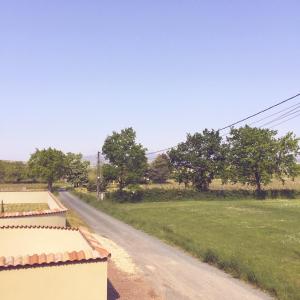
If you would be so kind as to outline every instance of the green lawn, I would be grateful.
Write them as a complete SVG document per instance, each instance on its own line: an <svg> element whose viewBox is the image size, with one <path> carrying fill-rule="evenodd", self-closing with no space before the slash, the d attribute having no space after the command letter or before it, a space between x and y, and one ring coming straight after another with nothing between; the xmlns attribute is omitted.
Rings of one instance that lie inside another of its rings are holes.
<svg viewBox="0 0 300 300"><path fill-rule="evenodd" d="M130 224L174 245L178 246L205 261L214 264L239 278L249 281L263 289L267 290L280 299L300 299L300 200L284 200L280 199L272 200L215 200L135 203L118 204L107 201L100 203L95 201L94 195L80 193L81 197L91 204Z"/></svg>
<svg viewBox="0 0 300 300"><path fill-rule="evenodd" d="M49 208L48 204L44 203L15 203L13 204L4 204L4 212L24 212L33 211L48 210Z"/></svg>

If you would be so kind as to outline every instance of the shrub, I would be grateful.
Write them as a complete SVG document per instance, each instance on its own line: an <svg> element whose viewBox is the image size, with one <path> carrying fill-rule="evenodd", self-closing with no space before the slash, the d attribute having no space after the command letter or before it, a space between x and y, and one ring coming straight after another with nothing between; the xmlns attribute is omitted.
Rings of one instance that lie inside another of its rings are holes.
<svg viewBox="0 0 300 300"><path fill-rule="evenodd" d="M213 250L209 249L204 253L203 260L205 262L211 264L217 264L219 262L219 258L218 256Z"/></svg>

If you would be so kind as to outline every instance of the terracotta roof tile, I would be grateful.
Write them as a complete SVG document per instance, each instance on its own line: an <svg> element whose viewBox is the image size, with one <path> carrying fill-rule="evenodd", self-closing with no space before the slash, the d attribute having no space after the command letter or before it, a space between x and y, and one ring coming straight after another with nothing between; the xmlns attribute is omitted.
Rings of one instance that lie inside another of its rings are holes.
<svg viewBox="0 0 300 300"><path fill-rule="evenodd" d="M28 255L24 256L23 257L23 263L24 267L25 265L29 265L30 263L30 256Z"/></svg>
<svg viewBox="0 0 300 300"><path fill-rule="evenodd" d="M55 262L61 262L63 257L63 254L61 253L56 253L54 257L55 257Z"/></svg>
<svg viewBox="0 0 300 300"><path fill-rule="evenodd" d="M5 258L5 264L6 266L10 265L14 265L14 257L10 256L9 256Z"/></svg>
<svg viewBox="0 0 300 300"><path fill-rule="evenodd" d="M68 252L64 252L62 255L62 261L65 262L69 260L69 257Z"/></svg>
<svg viewBox="0 0 300 300"><path fill-rule="evenodd" d="M90 232L89 232L84 228L76 229L78 228L72 228L49 226L31 226L21 225L19 226L0 226L0 229L26 228L24 229L37 228L59 230L79 231L80 233L85 239L92 249L84 249L80 251L76 251L60 253L49 253L47 254L43 253L39 255L38 254L12 257L13 256L4 257L0 257L0 270L11 266L15 267L31 265L39 265L46 264L68 262L66 261L76 262L88 260L106 260L110 257L110 253L101 247L99 243Z"/></svg>
<svg viewBox="0 0 300 300"><path fill-rule="evenodd" d="M33 254L35 255L31 255L29 258L29 261L31 265L37 264L39 261L39 256L37 254Z"/></svg>
<svg viewBox="0 0 300 300"><path fill-rule="evenodd" d="M23 257L21 256L16 256L18 257L14 257L14 266L21 265L23 264Z"/></svg>
<svg viewBox="0 0 300 300"><path fill-rule="evenodd" d="M47 262L47 257L45 253L44 253L40 255L39 256L39 263L42 264Z"/></svg>
<svg viewBox="0 0 300 300"><path fill-rule="evenodd" d="M82 251L77 252L77 256L78 260L83 260L87 257L85 257L85 253L82 249Z"/></svg>
<svg viewBox="0 0 300 300"><path fill-rule="evenodd" d="M84 250L86 260L87 259L88 260L93 258L93 255L92 250Z"/></svg>
<svg viewBox="0 0 300 300"><path fill-rule="evenodd" d="M68 253L71 261L76 261L77 259L77 252L75 251L71 252Z"/></svg>
<svg viewBox="0 0 300 300"><path fill-rule="evenodd" d="M5 257L1 256L3 257L0 257L0 267L4 266L5 264Z"/></svg>
<svg viewBox="0 0 300 300"><path fill-rule="evenodd" d="M53 199L59 208L50 209L37 211L33 211L17 212L8 212L0 213L0 218L9 218L30 216L37 215L45 215L61 213L68 211L68 209L62 205L62 203L53 195L49 192L48 191L49 196Z"/></svg>

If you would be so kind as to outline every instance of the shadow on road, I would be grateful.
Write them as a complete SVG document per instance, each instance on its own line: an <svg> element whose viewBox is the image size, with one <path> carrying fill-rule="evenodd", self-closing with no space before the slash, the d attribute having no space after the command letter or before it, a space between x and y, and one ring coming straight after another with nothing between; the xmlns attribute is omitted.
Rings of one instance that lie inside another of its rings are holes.
<svg viewBox="0 0 300 300"><path fill-rule="evenodd" d="M120 295L114 287L110 281L111 280L108 280L107 285L107 299L109 300L113 300L120 299Z"/></svg>

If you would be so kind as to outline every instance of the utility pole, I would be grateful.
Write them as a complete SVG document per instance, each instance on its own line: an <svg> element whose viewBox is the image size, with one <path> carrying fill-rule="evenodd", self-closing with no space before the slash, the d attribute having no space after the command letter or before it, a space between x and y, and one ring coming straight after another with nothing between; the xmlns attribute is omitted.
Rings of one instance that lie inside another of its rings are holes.
<svg viewBox="0 0 300 300"><path fill-rule="evenodd" d="M100 198L100 187L101 173L100 158L100 151L98 151L97 156L97 200L101 199Z"/></svg>
<svg viewBox="0 0 300 300"><path fill-rule="evenodd" d="M100 151L98 151L97 156L97 200L104 200L104 194L102 190L101 191L101 186L103 182L103 175L101 165Z"/></svg>

